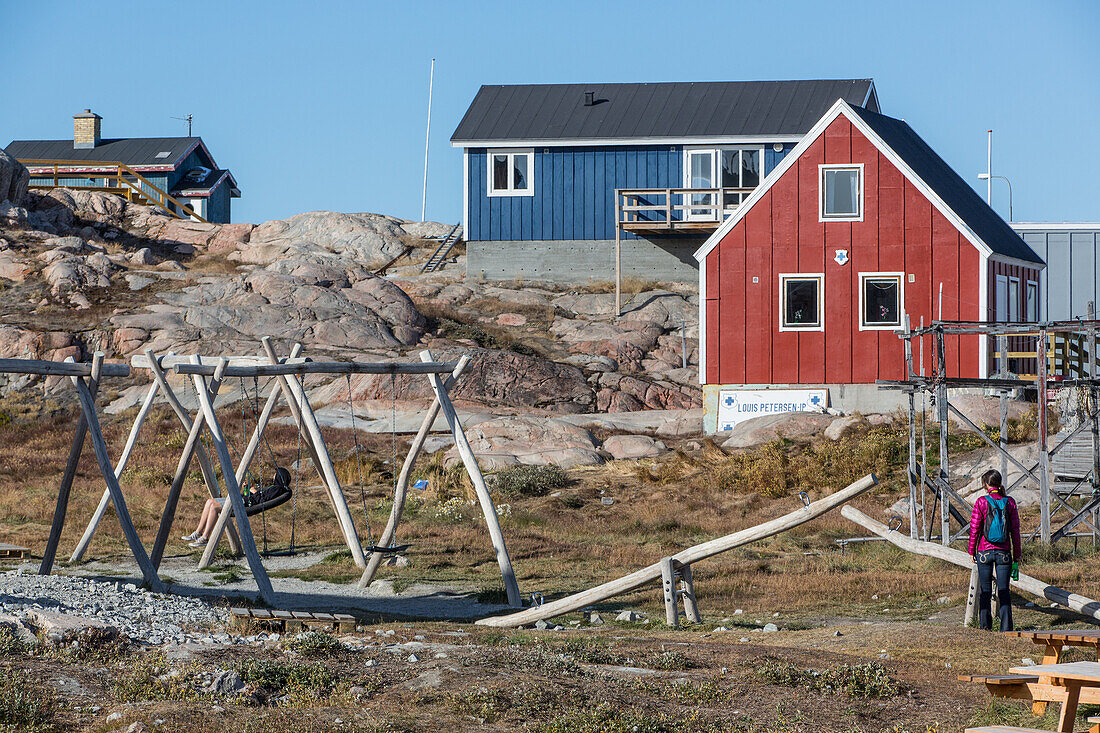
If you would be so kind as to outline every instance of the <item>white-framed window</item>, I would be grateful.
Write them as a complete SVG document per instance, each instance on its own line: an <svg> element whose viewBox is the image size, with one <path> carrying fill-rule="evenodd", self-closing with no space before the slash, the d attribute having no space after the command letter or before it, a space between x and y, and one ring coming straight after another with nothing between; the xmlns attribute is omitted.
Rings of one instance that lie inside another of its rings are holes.
<svg viewBox="0 0 1100 733"><path fill-rule="evenodd" d="M830 164L819 166L819 220L824 221L863 221L864 188L863 181L863 164Z"/></svg>
<svg viewBox="0 0 1100 733"><path fill-rule="evenodd" d="M998 322L1004 322L1008 321L1009 306L1008 285L1008 280L1007 276L1001 275L995 275L995 320Z"/></svg>
<svg viewBox="0 0 1100 733"><path fill-rule="evenodd" d="M1028 322L1039 322L1039 313L1038 292L1039 284L1034 281L1027 281L1026 286L1026 317Z"/></svg>
<svg viewBox="0 0 1100 733"><path fill-rule="evenodd" d="M726 189L754 189L758 187L763 177L764 151L763 146L738 146L720 149L719 174L720 187ZM726 208L731 208L741 204L750 193L737 193L725 195Z"/></svg>
<svg viewBox="0 0 1100 733"><path fill-rule="evenodd" d="M498 150L489 149L487 153L487 179L489 196L532 196L534 191L532 179L534 170L534 149Z"/></svg>
<svg viewBox="0 0 1100 733"><path fill-rule="evenodd" d="M874 273L859 273L860 285L859 298L860 314L860 330L893 330L901 327L904 316L904 273L895 273L878 272Z"/></svg>
<svg viewBox="0 0 1100 733"><path fill-rule="evenodd" d="M780 331L824 331L824 275L820 273L798 274L780 274Z"/></svg>
<svg viewBox="0 0 1100 733"><path fill-rule="evenodd" d="M1014 323L1020 322L1020 304L1021 300L1020 295L1020 280L1016 277L1008 277L1008 321Z"/></svg>

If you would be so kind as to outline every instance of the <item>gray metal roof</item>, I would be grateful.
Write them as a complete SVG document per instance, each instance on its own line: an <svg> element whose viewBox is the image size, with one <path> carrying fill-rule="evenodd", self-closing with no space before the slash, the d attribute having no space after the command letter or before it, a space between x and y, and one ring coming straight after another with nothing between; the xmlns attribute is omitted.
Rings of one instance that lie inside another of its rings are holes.
<svg viewBox="0 0 1100 733"><path fill-rule="evenodd" d="M98 162L120 162L133 167L162 166L176 167L191 149L202 142L200 137L175 137L171 138L149 138L105 139L92 149L73 149L73 139L57 140L23 140L13 141L5 149L8 154L19 159L39 159ZM157 157L161 153L167 152L167 156Z"/></svg>
<svg viewBox="0 0 1100 733"><path fill-rule="evenodd" d="M451 139L453 143L650 138L685 138L781 135L801 135L808 131L839 97L856 107L864 104L870 93L869 107L878 110L871 79L834 80L509 85L482 85ZM585 106L585 92L594 92L595 105Z"/></svg>
<svg viewBox="0 0 1100 733"><path fill-rule="evenodd" d="M854 112L945 202L995 254L1041 265L1046 264L1003 219L904 121L855 107Z"/></svg>

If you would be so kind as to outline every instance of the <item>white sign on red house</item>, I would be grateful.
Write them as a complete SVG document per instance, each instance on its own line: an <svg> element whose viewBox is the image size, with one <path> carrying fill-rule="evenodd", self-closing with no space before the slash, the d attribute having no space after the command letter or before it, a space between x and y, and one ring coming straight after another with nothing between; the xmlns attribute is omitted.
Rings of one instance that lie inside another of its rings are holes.
<svg viewBox="0 0 1100 733"><path fill-rule="evenodd" d="M767 415L795 412L819 411L828 406L828 392L824 388L815 390L723 390L719 391L717 427L719 431L732 430L735 425L746 420Z"/></svg>

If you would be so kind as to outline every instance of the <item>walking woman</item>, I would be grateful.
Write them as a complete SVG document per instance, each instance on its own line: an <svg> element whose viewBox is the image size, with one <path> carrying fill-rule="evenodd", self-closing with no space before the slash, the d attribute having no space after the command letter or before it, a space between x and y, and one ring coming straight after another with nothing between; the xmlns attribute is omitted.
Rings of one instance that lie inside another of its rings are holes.
<svg viewBox="0 0 1100 733"><path fill-rule="evenodd" d="M996 581L1000 630L1004 632L1013 630L1009 584L1010 576L1015 577L1022 552L1019 517L1015 501L1004 492L1000 471L990 470L983 474L982 480L986 493L975 501L970 524L969 553L974 558L978 572L978 588L979 628L992 631L991 599L993 582Z"/></svg>

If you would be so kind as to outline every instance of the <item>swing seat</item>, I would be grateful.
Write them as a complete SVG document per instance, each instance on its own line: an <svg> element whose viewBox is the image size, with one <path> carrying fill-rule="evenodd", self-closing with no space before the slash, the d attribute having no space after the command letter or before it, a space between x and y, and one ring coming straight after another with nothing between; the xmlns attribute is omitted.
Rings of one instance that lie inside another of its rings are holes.
<svg viewBox="0 0 1100 733"><path fill-rule="evenodd" d="M266 500L246 507L246 515L250 517L275 508L285 503L292 498L292 491L287 487L280 487L281 490Z"/></svg>
<svg viewBox="0 0 1100 733"><path fill-rule="evenodd" d="M408 549L410 546L409 544L384 547L380 546L365 546L362 548L365 553L369 554L380 553L386 556L393 556Z"/></svg>

